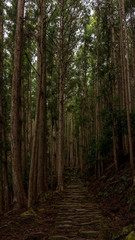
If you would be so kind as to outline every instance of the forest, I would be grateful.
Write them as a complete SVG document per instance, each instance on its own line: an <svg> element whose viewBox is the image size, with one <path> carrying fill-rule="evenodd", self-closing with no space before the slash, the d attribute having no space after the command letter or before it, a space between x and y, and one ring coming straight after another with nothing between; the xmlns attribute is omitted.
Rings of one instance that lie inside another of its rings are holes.
<svg viewBox="0 0 135 240"><path fill-rule="evenodd" d="M120 239L135 240L135 197L135 0L129 0L0 0L0 7L0 218L13 211L26 211L41 203L44 198L55 198L60 199L70 181L78 176L93 194L93 198L96 197L96 201L112 215L118 214L120 228L126 225L130 225L132 231L128 230L125 235L118 234L119 229L115 229L117 233L105 238L95 238L109 240ZM24 239L9 236L1 239ZM121 223L122 218L129 221ZM129 238L122 237L129 233ZM111 208L110 200L112 202L113 210ZM94 239L88 237L80 239ZM30 239L41 239L39 238L26 238Z"/></svg>

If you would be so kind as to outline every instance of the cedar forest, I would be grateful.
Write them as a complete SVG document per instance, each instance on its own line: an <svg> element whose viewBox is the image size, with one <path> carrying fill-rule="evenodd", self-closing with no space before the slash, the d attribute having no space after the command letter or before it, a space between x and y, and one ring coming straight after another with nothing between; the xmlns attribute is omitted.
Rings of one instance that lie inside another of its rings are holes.
<svg viewBox="0 0 135 240"><path fill-rule="evenodd" d="M65 169L77 169L81 176L89 181L91 178L100 180L104 175L107 169L111 170L111 176L118 175L122 165L126 163L129 168L131 186L135 186L135 55L135 0L53 0L18 0L13 1L1 0L0 5L0 213L7 212L12 208L32 207L40 198L43 194L51 190L57 190L60 194L64 188L64 177Z"/></svg>

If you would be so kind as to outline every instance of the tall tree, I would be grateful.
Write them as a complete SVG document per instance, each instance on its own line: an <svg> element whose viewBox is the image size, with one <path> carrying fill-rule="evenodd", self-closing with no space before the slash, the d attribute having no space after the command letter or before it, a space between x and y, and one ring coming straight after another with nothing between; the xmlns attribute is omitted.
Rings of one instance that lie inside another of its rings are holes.
<svg viewBox="0 0 135 240"><path fill-rule="evenodd" d="M133 184L135 184L135 173L133 155L133 145L132 141L131 124L131 120L130 116L131 108L131 94L130 87L129 70L129 58L128 45L127 32L127 28L125 14L125 8L124 1L122 0L123 1L119 1L119 10L120 28L120 38L122 51L123 69L123 75L124 83L125 95L126 111L127 119L128 137L129 149L130 157L130 161L133 177ZM124 19L124 29L125 37L124 39L123 33L123 26L122 15ZM124 47L124 41L125 39L125 43L126 49ZM126 53L126 57L125 59L125 55ZM122 14L123 11L123 16Z"/></svg>
<svg viewBox="0 0 135 240"><path fill-rule="evenodd" d="M2 212L4 207L4 196L3 187L4 189L3 182L3 127L4 129L3 122L3 115L2 98L2 89L3 73L3 1L1 1L0 4L0 212Z"/></svg>
<svg viewBox="0 0 135 240"><path fill-rule="evenodd" d="M31 158L30 172L29 179L28 201L28 206L30 207L35 201L47 188L47 159L46 132L46 1L44 0L40 0L39 3L39 7L38 12L39 10L38 23L39 38L38 45L38 74L37 79L38 77L37 88L36 106L35 119L35 126L33 140Z"/></svg>
<svg viewBox="0 0 135 240"><path fill-rule="evenodd" d="M59 65L59 69L58 98L58 151L58 188L60 191L63 190L63 169L65 161L64 156L64 121L64 108L65 106L64 101L65 87L67 83L68 79L68 74L67 74L70 63L71 64L73 56L73 50L75 47L77 42L76 37L76 32L78 28L78 18L79 14L81 11L81 4L79 0L75 1L77 2L71 1L60 0L59 2L58 0L60 16L59 17L59 26L58 47L59 60L58 58Z"/></svg>
<svg viewBox="0 0 135 240"><path fill-rule="evenodd" d="M45 189L47 189L47 150L46 131L46 84L46 1L44 0L40 0L40 12L41 10L40 17L40 21L39 19L40 25L40 29L39 56L40 72L39 72L41 84L40 95L40 101L39 120L39 147L38 166L38 172L37 187L38 195L39 195L44 192Z"/></svg>
<svg viewBox="0 0 135 240"><path fill-rule="evenodd" d="M114 83L111 84L114 84L113 88L112 88L112 98L113 98L118 95L118 79L117 79L117 65L116 65L116 40L115 40L115 31L114 31L114 16L113 17L114 5L113 5L113 1L112 0L110 1L110 20L111 20L111 35L112 35L112 62L114 67ZM114 158L114 165L115 165L115 169L116 169L116 171L118 171L118 159L117 159L117 151L116 151L116 137L115 137L115 130L114 130L114 118L113 115L114 113L113 113L113 103L112 103L112 138L113 138L113 158ZM113 102L113 99L112 99L112 102Z"/></svg>
<svg viewBox="0 0 135 240"><path fill-rule="evenodd" d="M63 117L64 117L63 113L64 89L65 76L64 69L64 14L65 0L61 0L60 7L60 14L61 12L60 19L60 29L59 50L59 56L60 60L59 65L59 75L60 73L59 85L58 104L58 110L59 114L58 121L58 129L59 127L58 134L58 188L61 192L63 189L63 136L64 132L63 125L64 122Z"/></svg>
<svg viewBox="0 0 135 240"><path fill-rule="evenodd" d="M18 208L22 207L26 205L26 195L24 189L22 178L21 163L21 151L20 144L21 146L20 131L20 99L21 79L21 69L22 49L23 30L24 6L24 0L18 0L17 10L16 31L15 35L14 54L14 63L13 70L12 87L11 108L11 141L12 161L12 171L13 183L14 203L15 203L17 208Z"/></svg>

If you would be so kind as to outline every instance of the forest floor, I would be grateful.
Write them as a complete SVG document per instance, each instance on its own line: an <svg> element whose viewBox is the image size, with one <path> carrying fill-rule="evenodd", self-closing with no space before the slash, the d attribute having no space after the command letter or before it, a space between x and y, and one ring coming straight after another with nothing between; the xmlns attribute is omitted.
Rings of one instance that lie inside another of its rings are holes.
<svg viewBox="0 0 135 240"><path fill-rule="evenodd" d="M38 240L42 239L57 240L75 239L80 240L88 239L109 240L121 240L126 239L125 236L129 233L135 230L135 190L132 184L132 180L130 170L127 165L123 168L121 168L119 174L112 174L112 170L110 167L103 176L98 180L93 178L88 181L83 183L80 179L74 181L74 177L71 171L66 177L66 187L63 193L51 192L45 195L41 202L36 205L28 211L25 209L18 211L13 210L0 217L0 240Z"/></svg>
<svg viewBox="0 0 135 240"><path fill-rule="evenodd" d="M10 211L5 214L0 216L0 240L33 240L44 239L42 238L47 239L53 230L54 226L55 219L57 214L57 209L53 207L55 202L61 199L61 198L58 194L51 192L47 194L46 194L40 203L37 204L27 211L27 209L15 210Z"/></svg>
<svg viewBox="0 0 135 240"><path fill-rule="evenodd" d="M132 182L132 175L131 170L129 164L126 163L121 166L117 174L112 170L114 167L113 165L107 169L103 176L99 179L93 179L93 177L87 182L88 188L91 193L91 196L99 204L100 208L102 211L103 216L108 219L108 223L110 231L110 234L111 238L107 238L108 240L112 239L113 240L117 239L118 240L126 239L126 237L130 232L135 231L135 187ZM135 238L135 232L134 233L134 237L129 238L129 239L134 240Z"/></svg>

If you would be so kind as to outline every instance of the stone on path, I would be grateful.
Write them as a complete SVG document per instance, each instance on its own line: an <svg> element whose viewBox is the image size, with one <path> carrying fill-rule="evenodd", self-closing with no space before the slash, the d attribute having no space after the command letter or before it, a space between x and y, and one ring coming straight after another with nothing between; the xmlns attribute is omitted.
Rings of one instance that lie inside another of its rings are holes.
<svg viewBox="0 0 135 240"><path fill-rule="evenodd" d="M58 203L54 206L58 209L58 213L55 224L55 228L52 236L49 237L49 240L87 240L91 240L95 239L99 240L103 240L102 234L103 218L101 213L96 204L92 202L88 196L87 189L80 183L79 185L76 178L73 178L70 185L67 187L63 193L63 199Z"/></svg>
<svg viewBox="0 0 135 240"><path fill-rule="evenodd" d="M86 239L95 238L97 239L98 235L99 237L99 232L95 231L94 231L90 230L92 231L82 231L80 234L80 236Z"/></svg>
<svg viewBox="0 0 135 240"><path fill-rule="evenodd" d="M45 237L43 232L39 232L35 233L31 233L27 238L24 239L27 240L45 240Z"/></svg>
<svg viewBox="0 0 135 240"><path fill-rule="evenodd" d="M54 236L49 237L49 240L68 240L68 237L66 237L58 235L54 235Z"/></svg>

